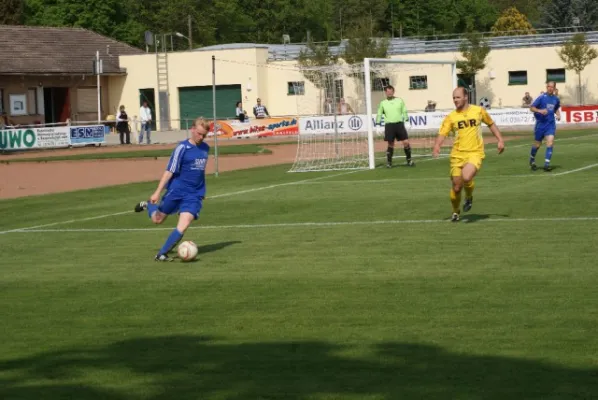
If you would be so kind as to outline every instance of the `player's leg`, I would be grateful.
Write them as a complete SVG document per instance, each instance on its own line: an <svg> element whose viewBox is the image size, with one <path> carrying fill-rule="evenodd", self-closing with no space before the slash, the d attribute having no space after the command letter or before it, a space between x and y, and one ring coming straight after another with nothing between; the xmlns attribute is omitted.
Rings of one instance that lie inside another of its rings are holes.
<svg viewBox="0 0 598 400"><path fill-rule="evenodd" d="M471 210L473 201L473 193L475 185L474 179L481 165L481 159L479 162L471 160L463 166L462 173L462 177L463 187L465 191L465 201L463 207L463 211L467 212Z"/></svg>
<svg viewBox="0 0 598 400"><path fill-rule="evenodd" d="M449 195L452 207L452 216L451 221L455 222L459 221L460 217L460 213L461 193L463 185L462 172L464 161L463 157L456 155L451 155L450 163L450 167L451 183L450 195Z"/></svg>
<svg viewBox="0 0 598 400"><path fill-rule="evenodd" d="M172 259L167 255L180 241L183 237L186 231L193 221L197 219L202 206L202 201L196 198L182 200L179 209L179 219L176 227L170 234L155 258L156 261L171 261Z"/></svg>
<svg viewBox="0 0 598 400"><path fill-rule="evenodd" d="M546 143L545 160L544 167L544 171L548 171L546 172L552 171L552 169L550 165L551 159L553 153L554 133L545 136Z"/></svg>
<svg viewBox="0 0 598 400"><path fill-rule="evenodd" d="M404 123L399 123L397 130L397 137L398 141L402 142L406 158L407 166L415 166L415 164L412 160L412 154L407 131L405 127Z"/></svg>
<svg viewBox="0 0 598 400"><path fill-rule="evenodd" d="M394 153L395 137L394 128L394 124L385 124L385 137L384 139L387 143L386 158L387 156L387 168L392 168L392 161Z"/></svg>
<svg viewBox="0 0 598 400"><path fill-rule="evenodd" d="M534 141L531 148L530 155L529 164L531 168L534 172L537 168L535 161L535 158L544 138L543 128L536 125L534 132Z"/></svg>

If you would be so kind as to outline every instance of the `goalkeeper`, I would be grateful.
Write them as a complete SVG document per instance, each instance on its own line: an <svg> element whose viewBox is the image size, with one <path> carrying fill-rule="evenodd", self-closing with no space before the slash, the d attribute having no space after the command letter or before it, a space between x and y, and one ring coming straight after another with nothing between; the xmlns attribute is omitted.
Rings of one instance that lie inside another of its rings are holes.
<svg viewBox="0 0 598 400"><path fill-rule="evenodd" d="M405 123L408 119L407 109L403 100L394 96L394 87L389 85L385 89L387 98L379 103L376 121L376 125L380 125L382 115L384 115L385 129L385 140L388 144L386 155L387 157L387 168L391 168L394 151L395 140L402 142L408 166L416 166L411 157L411 148L408 139L408 135L405 127Z"/></svg>

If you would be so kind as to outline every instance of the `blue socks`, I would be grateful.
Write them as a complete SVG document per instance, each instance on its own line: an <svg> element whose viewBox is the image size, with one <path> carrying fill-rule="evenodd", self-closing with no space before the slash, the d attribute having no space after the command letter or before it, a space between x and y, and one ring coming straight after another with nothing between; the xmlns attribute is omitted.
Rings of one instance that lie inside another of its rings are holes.
<svg viewBox="0 0 598 400"><path fill-rule="evenodd" d="M180 241L184 234L180 232L175 228L170 234L162 247L159 252L159 255L165 255L174 248L179 241Z"/></svg>
<svg viewBox="0 0 598 400"><path fill-rule="evenodd" d="M553 147L548 147L546 148L545 159L545 166L548 166L550 163L553 152Z"/></svg>
<svg viewBox="0 0 598 400"><path fill-rule="evenodd" d="M156 204L155 204L148 202L147 207L148 215L151 220L151 218L153 213L158 210L159 206Z"/></svg>
<svg viewBox="0 0 598 400"><path fill-rule="evenodd" d="M535 161L535 157L538 151L538 148L532 145L530 156L530 163L534 162Z"/></svg>

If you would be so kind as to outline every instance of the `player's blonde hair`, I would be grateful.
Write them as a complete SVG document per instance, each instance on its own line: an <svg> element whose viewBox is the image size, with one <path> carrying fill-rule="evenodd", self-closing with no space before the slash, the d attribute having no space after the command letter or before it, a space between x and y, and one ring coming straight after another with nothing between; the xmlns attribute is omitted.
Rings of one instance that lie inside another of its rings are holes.
<svg viewBox="0 0 598 400"><path fill-rule="evenodd" d="M211 130L210 129L210 122L203 117L199 117L194 120L194 124L193 125L194 127L201 126L207 131Z"/></svg>

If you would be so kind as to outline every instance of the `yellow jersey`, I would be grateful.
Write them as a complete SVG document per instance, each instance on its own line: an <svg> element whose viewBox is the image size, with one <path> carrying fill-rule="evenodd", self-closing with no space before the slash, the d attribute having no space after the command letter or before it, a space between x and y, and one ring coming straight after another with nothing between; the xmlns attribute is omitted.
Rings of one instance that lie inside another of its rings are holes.
<svg viewBox="0 0 598 400"><path fill-rule="evenodd" d="M482 133L482 128L481 124L484 123L489 127L495 123L484 108L476 105L469 105L467 109L460 111L454 110L445 117L439 131L439 135L447 136L454 131L453 151L470 152L478 152L484 154L484 143Z"/></svg>

